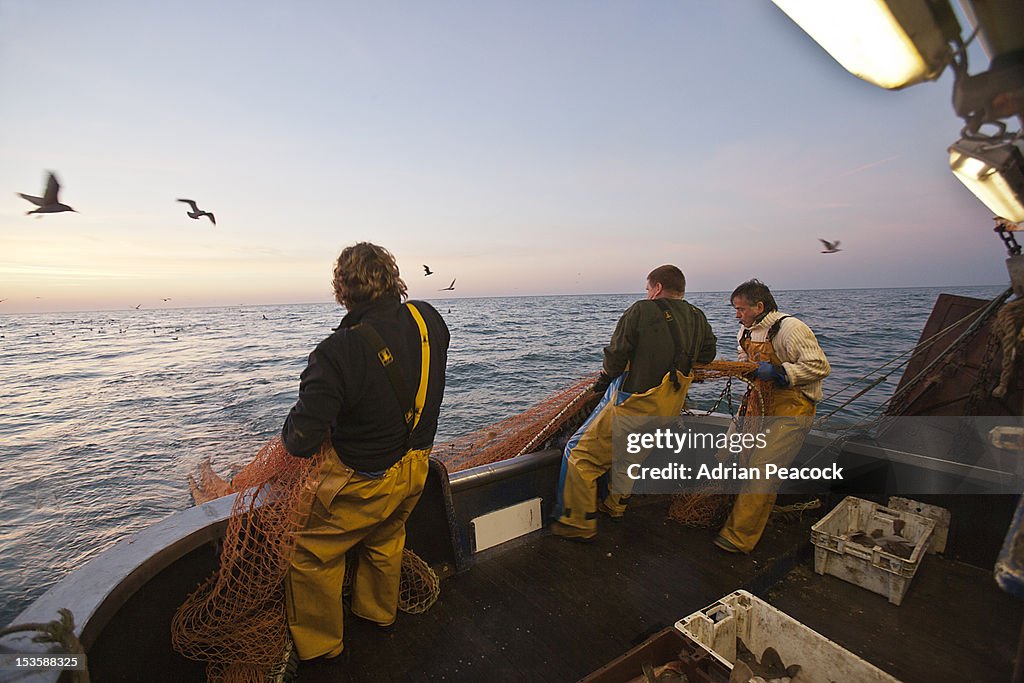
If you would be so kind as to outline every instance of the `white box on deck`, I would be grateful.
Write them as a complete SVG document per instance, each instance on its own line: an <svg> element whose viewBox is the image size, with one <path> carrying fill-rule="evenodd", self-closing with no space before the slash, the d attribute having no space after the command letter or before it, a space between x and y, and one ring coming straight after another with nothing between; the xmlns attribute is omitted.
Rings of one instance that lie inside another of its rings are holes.
<svg viewBox="0 0 1024 683"><path fill-rule="evenodd" d="M811 527L811 539L815 549L815 573L829 574L887 597L890 603L900 605L927 550L936 524L935 520L907 511L896 510L864 499L848 496L830 512ZM900 535L914 546L908 559L885 551L880 546L869 547L851 540L858 532L870 535L874 531L893 536L896 521L904 523Z"/></svg>
<svg viewBox="0 0 1024 683"><path fill-rule="evenodd" d="M935 521L935 527L927 551L929 553L943 553L945 549L951 522L951 512L944 508L901 497L890 497L888 501L888 507L894 510L910 512L917 514Z"/></svg>
<svg viewBox="0 0 1024 683"><path fill-rule="evenodd" d="M542 528L541 498L537 497L475 518L471 522L474 532L476 552L492 547Z"/></svg>
<svg viewBox="0 0 1024 683"><path fill-rule="evenodd" d="M742 639L747 648L759 659L767 647L774 647L786 666L797 664L801 666L799 681L809 683L829 683L833 681L864 683L900 683L897 679L866 661L747 591L739 590L721 599L708 607L677 622L674 627L689 637L731 668L737 659L737 638Z"/></svg>

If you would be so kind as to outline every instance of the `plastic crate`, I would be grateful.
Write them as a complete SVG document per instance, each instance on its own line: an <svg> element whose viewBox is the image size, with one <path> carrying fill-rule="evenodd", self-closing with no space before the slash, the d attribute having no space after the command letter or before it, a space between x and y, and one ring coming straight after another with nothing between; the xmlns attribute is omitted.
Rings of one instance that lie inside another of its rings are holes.
<svg viewBox="0 0 1024 683"><path fill-rule="evenodd" d="M742 639L747 648L758 656L768 647L773 647L786 665L797 664L801 666L799 681L809 683L829 683L836 681L863 683L899 683L897 679L748 592L740 590L728 595L708 607L677 622L676 627L731 668L737 658L737 639Z"/></svg>
<svg viewBox="0 0 1024 683"><path fill-rule="evenodd" d="M890 509L911 512L925 517L935 521L935 527L930 540L927 551L929 554L936 553L942 554L945 550L951 523L951 514L948 509L901 497L890 497L887 504Z"/></svg>
<svg viewBox="0 0 1024 683"><path fill-rule="evenodd" d="M704 648L675 628L669 627L660 631L613 661L582 679L579 683L624 683L634 680L643 680L643 666L646 662L655 668L674 660L679 660L690 683L720 683L729 680L729 667L713 656Z"/></svg>
<svg viewBox="0 0 1024 683"><path fill-rule="evenodd" d="M935 527L935 520L907 511L895 510L870 501L850 496L846 498L823 518L811 527L811 540L815 548L815 573L829 574L887 597L891 604L900 605L927 549ZM878 530L884 535L893 535L896 519L905 523L900 535L914 546L908 559L876 547L852 541L851 537L860 532L868 534Z"/></svg>

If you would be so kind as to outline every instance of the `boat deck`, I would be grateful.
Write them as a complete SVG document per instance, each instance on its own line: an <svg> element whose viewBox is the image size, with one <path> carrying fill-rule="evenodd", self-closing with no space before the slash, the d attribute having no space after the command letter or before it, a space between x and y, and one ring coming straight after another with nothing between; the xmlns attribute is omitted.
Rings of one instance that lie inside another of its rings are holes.
<svg viewBox="0 0 1024 683"><path fill-rule="evenodd" d="M793 521L773 520L756 552L749 556L727 555L710 544L711 530L686 528L667 518L668 497L642 497L619 525L602 518L599 538L592 544L573 543L541 531L479 554L471 570L442 581L440 599L423 615L400 614L393 631L385 633L358 619L346 617L346 652L334 661L314 660L300 664L299 681L402 681L473 680L500 681L574 681L596 670L655 633L737 589L749 590L813 629L907 683L941 680L984 681L1010 680L1024 609L1022 603L1000 591L988 570L932 555L925 558L901 606L890 605L885 598L833 577L815 575L809 528L821 515L810 512Z"/></svg>

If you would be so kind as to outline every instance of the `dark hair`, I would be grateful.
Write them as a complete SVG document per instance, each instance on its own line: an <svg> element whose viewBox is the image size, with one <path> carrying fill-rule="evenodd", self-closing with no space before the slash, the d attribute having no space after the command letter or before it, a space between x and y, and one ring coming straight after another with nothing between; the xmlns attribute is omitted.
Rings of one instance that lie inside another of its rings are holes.
<svg viewBox="0 0 1024 683"><path fill-rule="evenodd" d="M732 293L730 300L730 305L736 297L744 297L750 305L755 305L760 302L764 304L765 312L770 312L777 311L778 307L775 300L768 287L763 283L756 279L751 279L738 286Z"/></svg>
<svg viewBox="0 0 1024 683"><path fill-rule="evenodd" d="M677 267L673 265L663 265L656 268L649 273L647 277L648 282L652 284L661 284L664 290L672 293L685 294L685 277L682 271Z"/></svg>
<svg viewBox="0 0 1024 683"><path fill-rule="evenodd" d="M394 257L387 249L367 242L361 242L344 249L339 256L334 268L333 287L336 300L348 309L354 304L365 303L384 296L390 295L403 299L407 296L407 290Z"/></svg>

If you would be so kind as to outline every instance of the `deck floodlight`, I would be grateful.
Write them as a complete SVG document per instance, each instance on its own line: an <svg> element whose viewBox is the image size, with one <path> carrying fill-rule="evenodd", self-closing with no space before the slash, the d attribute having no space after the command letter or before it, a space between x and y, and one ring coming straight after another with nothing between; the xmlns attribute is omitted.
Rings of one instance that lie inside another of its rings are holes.
<svg viewBox="0 0 1024 683"><path fill-rule="evenodd" d="M937 79L951 59L952 53L949 41L959 36L959 25L945 0L773 0L773 2L852 74L886 89L898 89L924 81Z"/></svg>
<svg viewBox="0 0 1024 683"><path fill-rule="evenodd" d="M1014 222L1024 221L1024 156L1019 148L1011 141L991 141L980 139L960 139L949 148L951 170L994 214Z"/></svg>

